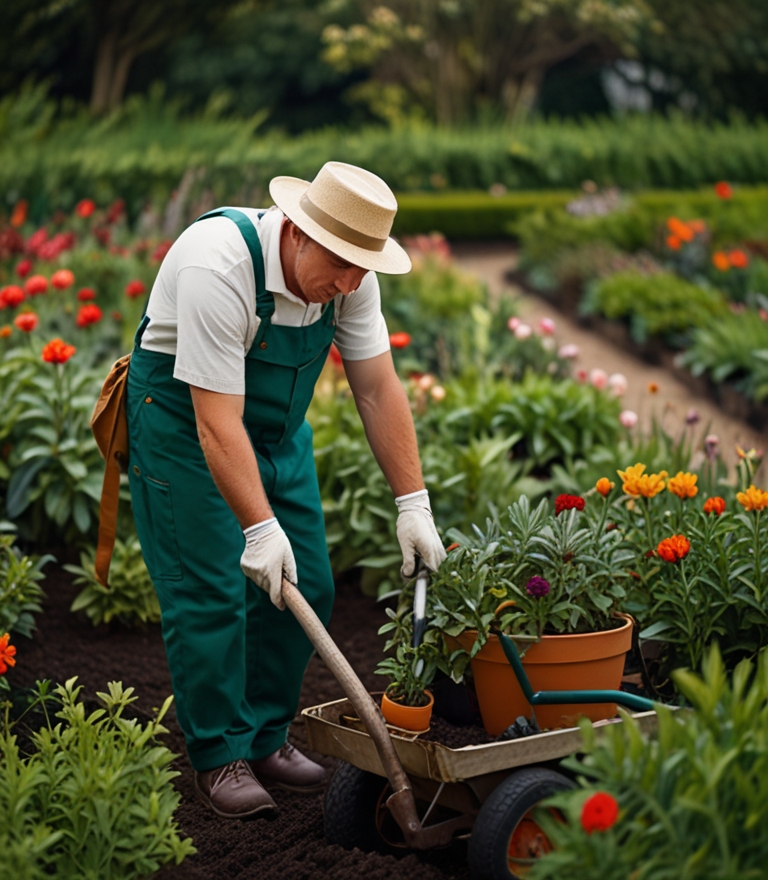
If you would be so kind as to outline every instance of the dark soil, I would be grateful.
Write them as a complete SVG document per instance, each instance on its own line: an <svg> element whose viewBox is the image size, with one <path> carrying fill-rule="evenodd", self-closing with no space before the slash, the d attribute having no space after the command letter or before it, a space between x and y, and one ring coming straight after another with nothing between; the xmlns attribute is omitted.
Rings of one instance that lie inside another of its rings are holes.
<svg viewBox="0 0 768 880"><path fill-rule="evenodd" d="M220 880L330 878L428 880L468 878L465 843L459 842L443 850L397 857L326 845L324 840L322 795L303 797L278 790L272 792L280 811L274 820L259 819L248 822L218 819L194 799L192 769L186 757L182 735L171 709L164 722L170 731L165 742L179 756L175 764L181 775L174 781L183 798L175 816L184 834L191 837L199 852L179 866L166 866L154 880ZM76 675L88 699L114 679L136 688L136 714L147 716L172 692L159 625L142 631L113 626L93 627L86 617L68 611L77 590L66 573L49 566L44 586L47 596L33 641L19 639L13 683L20 686L32 685L37 678L62 682ZM383 643L376 630L386 620L383 607L362 595L354 579L339 584L330 634L370 690L381 690L383 679L373 674ZM311 661L304 683L300 709L344 696L340 687L317 656ZM458 730L441 721L453 746L479 741L486 736L480 727ZM289 739L316 760L332 767L334 760L307 752L304 728L298 715L290 730Z"/></svg>

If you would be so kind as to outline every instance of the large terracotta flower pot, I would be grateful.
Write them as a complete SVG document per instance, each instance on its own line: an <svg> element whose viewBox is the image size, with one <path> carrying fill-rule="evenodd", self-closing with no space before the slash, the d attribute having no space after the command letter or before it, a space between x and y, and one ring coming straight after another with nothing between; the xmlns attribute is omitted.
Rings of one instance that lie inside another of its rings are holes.
<svg viewBox="0 0 768 880"><path fill-rule="evenodd" d="M534 691L581 690L587 689L616 690L620 688L626 654L631 648L633 620L625 615L619 615L625 622L615 629L575 635L546 635L538 642L530 646L521 659ZM491 635L485 645L470 662L481 715L485 729L492 737L500 734L521 715L530 717L533 709L524 696L497 636ZM570 704L535 707L536 718L542 730L574 726L580 715L596 721L613 717L616 713L616 704ZM476 639L477 631L467 631L455 638L462 648L470 650Z"/></svg>
<svg viewBox="0 0 768 880"><path fill-rule="evenodd" d="M422 732L429 729L434 702L433 694L426 689L424 692L429 701L426 706L412 707L392 700L384 693L382 697L381 707L385 720L395 727L411 731Z"/></svg>

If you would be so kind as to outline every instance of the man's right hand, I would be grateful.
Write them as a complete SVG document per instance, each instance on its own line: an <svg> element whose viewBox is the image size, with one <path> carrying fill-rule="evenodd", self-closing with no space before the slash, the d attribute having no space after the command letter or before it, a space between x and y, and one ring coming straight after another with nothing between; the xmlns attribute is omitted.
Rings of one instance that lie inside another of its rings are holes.
<svg viewBox="0 0 768 880"><path fill-rule="evenodd" d="M241 558L241 567L246 576L250 578L261 588L268 592L273 603L280 610L285 610L285 604L282 598L282 580L284 575L294 585L297 581L296 565L289 539L275 517L245 528L246 546Z"/></svg>

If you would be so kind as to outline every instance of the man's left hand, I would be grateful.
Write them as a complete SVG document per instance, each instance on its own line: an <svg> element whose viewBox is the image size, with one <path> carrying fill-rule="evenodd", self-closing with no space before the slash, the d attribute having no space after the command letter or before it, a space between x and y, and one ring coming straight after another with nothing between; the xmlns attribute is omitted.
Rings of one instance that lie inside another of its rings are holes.
<svg viewBox="0 0 768 880"><path fill-rule="evenodd" d="M436 529L433 518L427 488L395 499L399 513L396 526L397 537L403 554L403 564L400 575L406 580L414 576L416 572L416 555L420 556L430 570L436 571L447 555Z"/></svg>

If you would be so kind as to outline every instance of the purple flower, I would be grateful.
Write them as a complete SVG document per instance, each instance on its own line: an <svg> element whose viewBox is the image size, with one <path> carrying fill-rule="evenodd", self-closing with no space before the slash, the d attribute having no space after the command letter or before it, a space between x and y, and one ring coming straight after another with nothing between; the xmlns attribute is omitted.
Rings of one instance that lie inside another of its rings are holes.
<svg viewBox="0 0 768 880"><path fill-rule="evenodd" d="M535 576L530 579L526 585L526 590L529 595L536 598L544 598L550 591L550 585L543 577Z"/></svg>

